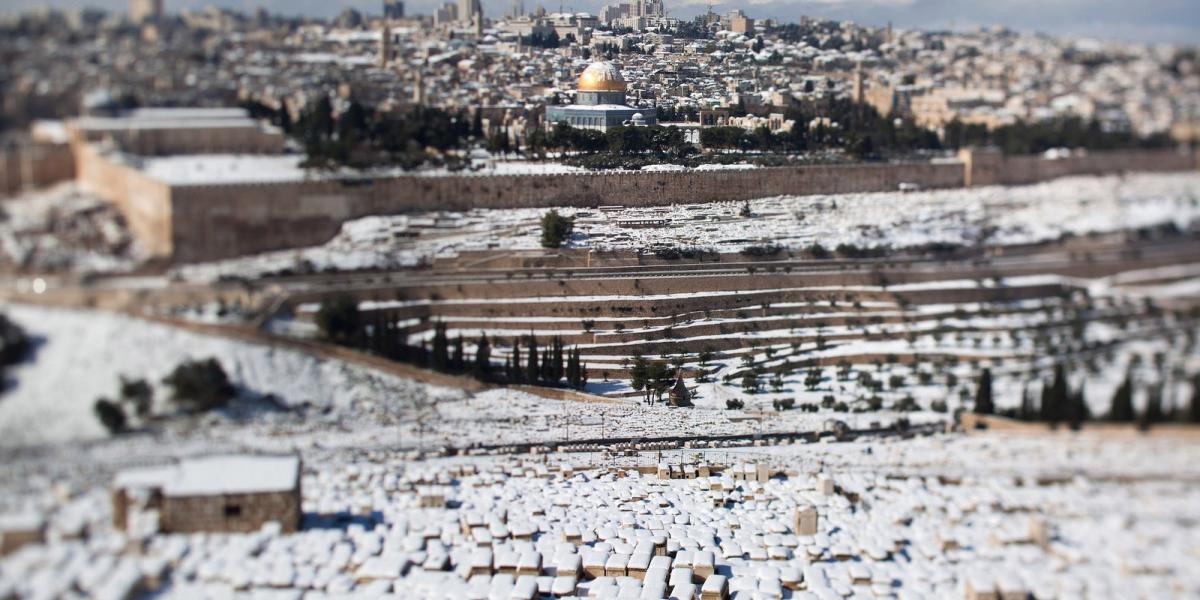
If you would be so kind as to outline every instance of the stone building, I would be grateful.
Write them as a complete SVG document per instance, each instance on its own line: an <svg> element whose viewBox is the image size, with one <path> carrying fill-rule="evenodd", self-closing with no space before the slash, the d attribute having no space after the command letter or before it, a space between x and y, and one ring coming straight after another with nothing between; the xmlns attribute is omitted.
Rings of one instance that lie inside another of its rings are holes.
<svg viewBox="0 0 1200 600"><path fill-rule="evenodd" d="M173 465L132 469L119 473L115 479L112 494L114 527L125 530L134 529L134 523L154 523L153 529L166 533L217 532L253 532L270 522L278 522L285 533L299 530L302 515L300 485L301 462L298 456L215 456L183 460Z"/></svg>
<svg viewBox="0 0 1200 600"><path fill-rule="evenodd" d="M244 108L142 108L112 114L84 116L67 122L66 127L71 140L77 143L109 143L121 151L140 156L223 153L246 154L277 154L283 151L284 136L281 130L254 120Z"/></svg>
<svg viewBox="0 0 1200 600"><path fill-rule="evenodd" d="M606 131L610 128L623 125L652 125L657 123L657 113L655 108L634 108L626 104L627 83L616 66L608 62L596 62L587 67L578 78L576 103L566 106L550 106L546 108L546 123L550 128L559 123L566 123L576 128Z"/></svg>
<svg viewBox="0 0 1200 600"><path fill-rule="evenodd" d="M690 392L686 386L683 379L682 369L677 370L677 378L675 384L669 392L669 401L672 406L681 407L688 407L692 406L691 397Z"/></svg>

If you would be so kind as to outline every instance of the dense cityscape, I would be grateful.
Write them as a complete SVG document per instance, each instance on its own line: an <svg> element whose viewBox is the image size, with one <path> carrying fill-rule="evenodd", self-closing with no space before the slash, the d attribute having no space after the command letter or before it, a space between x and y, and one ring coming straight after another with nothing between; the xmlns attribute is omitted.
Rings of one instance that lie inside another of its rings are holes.
<svg viewBox="0 0 1200 600"><path fill-rule="evenodd" d="M169 0L130 0L127 8L0 8L0 560L0 600L202 598L700 599L964 598L971 600L1200 597L1200 55L1195 45L1053 35L999 25L939 28L778 16L775 4L673 6L670 0L615 0L594 13L513 1L500 12L475 0L453 0L417 15L400 0L364 12L338 5L336 17L176 6Z"/></svg>

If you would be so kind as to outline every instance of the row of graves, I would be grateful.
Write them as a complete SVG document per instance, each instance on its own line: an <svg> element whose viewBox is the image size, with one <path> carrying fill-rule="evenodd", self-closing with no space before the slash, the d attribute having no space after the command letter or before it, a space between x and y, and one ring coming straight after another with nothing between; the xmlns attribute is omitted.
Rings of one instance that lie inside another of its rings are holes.
<svg viewBox="0 0 1200 600"><path fill-rule="evenodd" d="M113 523L125 526L66 543L25 545L0 563L0 598L61 597L131 598L146 593L180 597L377 598L539 599L550 598L945 598L992 599L1084 597L1089 583L1064 568L1088 563L1037 510L1055 504L1053 486L1073 485L1070 480L1014 487L984 481L900 475L897 467L868 470L840 469L835 464L769 457L715 461L698 458L639 463L581 465L582 457L455 457L416 462L384 453L350 463L327 459L303 466L297 457L217 457L121 473L115 481L113 508L124 502L123 517L113 514ZM184 527L165 508L171 501L208 495L203 515ZM283 492L298 498L301 517L292 528L290 507L279 508L278 518L251 527L246 514L266 515ZM1149 554L1131 575L1164 568ZM153 531L135 524L158 511ZM243 510L224 514L234 500ZM260 505L246 496L265 495Z"/></svg>

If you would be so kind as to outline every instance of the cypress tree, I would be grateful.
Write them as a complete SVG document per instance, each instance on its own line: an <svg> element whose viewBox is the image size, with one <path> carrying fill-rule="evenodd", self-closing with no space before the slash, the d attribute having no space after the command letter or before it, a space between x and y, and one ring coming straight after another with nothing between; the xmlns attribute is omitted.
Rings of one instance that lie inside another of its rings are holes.
<svg viewBox="0 0 1200 600"><path fill-rule="evenodd" d="M491 379L490 343L485 332L477 343L477 348L475 358L474 370L477 378L485 381Z"/></svg>
<svg viewBox="0 0 1200 600"><path fill-rule="evenodd" d="M507 375L510 383L520 383L522 379L521 366L520 339L513 339L511 360L512 358L511 370Z"/></svg>
<svg viewBox="0 0 1200 600"><path fill-rule="evenodd" d="M1109 420L1116 422L1132 422L1135 416L1132 399L1132 387L1131 373L1127 372L1125 378L1114 394L1109 413Z"/></svg>
<svg viewBox="0 0 1200 600"><path fill-rule="evenodd" d="M564 370L563 366L564 362L564 355L563 357L564 347L561 336L556 336L554 346L554 357L552 377L556 383L564 377Z"/></svg>
<svg viewBox="0 0 1200 600"><path fill-rule="evenodd" d="M440 371L447 371L450 365L448 341L446 333L446 327L444 323L437 323L435 326L435 332L433 340L432 361L434 369Z"/></svg>
<svg viewBox="0 0 1200 600"><path fill-rule="evenodd" d="M536 337L530 335L528 338L528 359L526 377L526 382L532 384L537 384L540 379L540 371L539 367L537 342Z"/></svg>
<svg viewBox="0 0 1200 600"><path fill-rule="evenodd" d="M1034 420L1036 417L1036 411L1034 405L1032 396L1029 391L1028 386L1023 389L1022 396L1022 401L1019 415L1019 419L1027 421Z"/></svg>
<svg viewBox="0 0 1200 600"><path fill-rule="evenodd" d="M1164 419L1162 408L1163 389L1161 383L1151 388L1148 393L1146 407L1139 420L1140 428L1147 429L1153 424L1162 422Z"/></svg>
<svg viewBox="0 0 1200 600"><path fill-rule="evenodd" d="M1192 380L1192 394L1188 409L1184 415L1184 419L1190 423L1200 423L1200 374L1195 374Z"/></svg>
<svg viewBox="0 0 1200 600"><path fill-rule="evenodd" d="M462 334L459 334L454 343L454 358L451 359L450 364L451 370L460 373L467 369L467 361L463 355L463 351Z"/></svg>
<svg viewBox="0 0 1200 600"><path fill-rule="evenodd" d="M994 414L995 409L992 392L992 376L989 368L985 368L982 372L980 378L974 408L975 413L985 415Z"/></svg>
<svg viewBox="0 0 1200 600"><path fill-rule="evenodd" d="M1043 390L1043 404L1041 408L1042 419L1054 427L1063 419L1069 417L1068 408L1070 401L1068 385L1065 370L1062 364L1055 365L1053 381Z"/></svg>
<svg viewBox="0 0 1200 600"><path fill-rule="evenodd" d="M428 366L430 356L426 340L421 340L421 341L416 350L416 361L419 366L424 367Z"/></svg>
<svg viewBox="0 0 1200 600"><path fill-rule="evenodd" d="M1084 388L1084 384L1081 384L1079 389L1074 392L1070 398L1068 418L1068 425L1073 430L1079 430L1084 422L1090 417L1086 402Z"/></svg>

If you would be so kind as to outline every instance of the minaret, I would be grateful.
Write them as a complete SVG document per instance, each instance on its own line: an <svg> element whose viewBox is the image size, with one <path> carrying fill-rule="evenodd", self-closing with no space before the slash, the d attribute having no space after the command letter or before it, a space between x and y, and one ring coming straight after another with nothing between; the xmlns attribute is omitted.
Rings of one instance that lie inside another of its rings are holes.
<svg viewBox="0 0 1200 600"><path fill-rule="evenodd" d="M378 65L381 68L387 68L392 58L392 38L390 26L390 22L385 17L382 28L379 50Z"/></svg>
<svg viewBox="0 0 1200 600"><path fill-rule="evenodd" d="M859 61L856 66L853 83L853 101L857 104L863 104L864 100L864 91L863 70L861 61Z"/></svg>
<svg viewBox="0 0 1200 600"><path fill-rule="evenodd" d="M412 101L414 105L420 106L424 104L423 85L423 73L419 67L415 72L414 90L413 91Z"/></svg>

